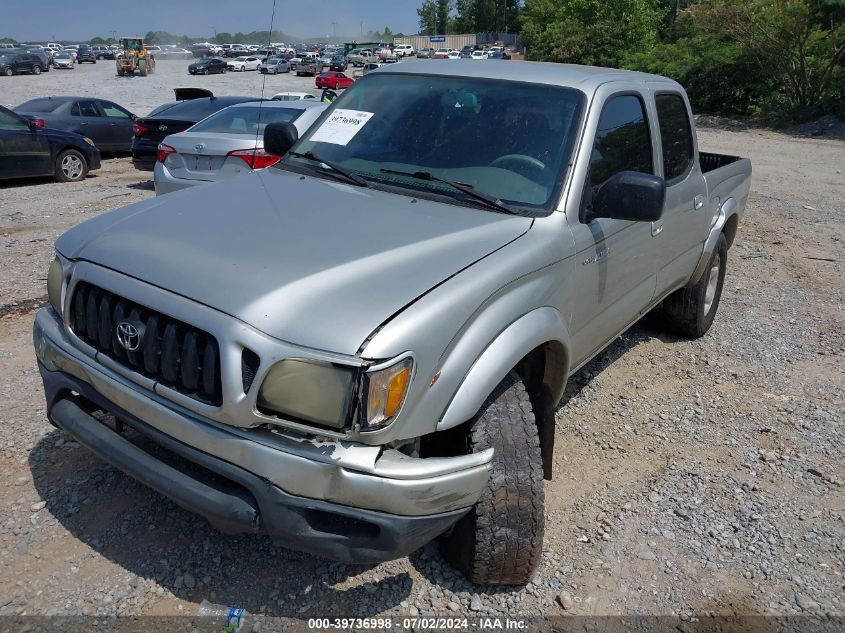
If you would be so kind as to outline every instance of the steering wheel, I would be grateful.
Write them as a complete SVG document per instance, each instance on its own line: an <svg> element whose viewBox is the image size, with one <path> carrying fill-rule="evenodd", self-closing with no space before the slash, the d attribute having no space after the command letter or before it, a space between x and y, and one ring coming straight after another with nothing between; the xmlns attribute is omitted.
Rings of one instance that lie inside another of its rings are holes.
<svg viewBox="0 0 845 633"><path fill-rule="evenodd" d="M546 166L542 161L530 156L519 154L510 154L501 156L487 165L493 167L501 167L515 172L528 177L532 174L536 174L545 170Z"/></svg>

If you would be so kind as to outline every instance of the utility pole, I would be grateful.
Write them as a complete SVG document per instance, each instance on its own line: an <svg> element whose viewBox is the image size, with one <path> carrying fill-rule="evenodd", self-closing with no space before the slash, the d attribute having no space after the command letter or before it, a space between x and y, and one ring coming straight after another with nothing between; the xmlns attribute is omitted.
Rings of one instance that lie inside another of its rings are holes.
<svg viewBox="0 0 845 633"><path fill-rule="evenodd" d="M336 30L337 22L332 22L333 30L333 36L336 40L337 36L337 32Z"/></svg>

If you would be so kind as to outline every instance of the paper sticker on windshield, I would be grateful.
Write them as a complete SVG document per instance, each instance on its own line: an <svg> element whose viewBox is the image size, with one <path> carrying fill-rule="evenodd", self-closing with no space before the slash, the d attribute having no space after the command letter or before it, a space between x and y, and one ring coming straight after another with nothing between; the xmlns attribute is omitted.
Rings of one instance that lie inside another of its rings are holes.
<svg viewBox="0 0 845 633"><path fill-rule="evenodd" d="M311 137L310 141L335 144L346 146L367 123L374 113L344 109L336 109Z"/></svg>

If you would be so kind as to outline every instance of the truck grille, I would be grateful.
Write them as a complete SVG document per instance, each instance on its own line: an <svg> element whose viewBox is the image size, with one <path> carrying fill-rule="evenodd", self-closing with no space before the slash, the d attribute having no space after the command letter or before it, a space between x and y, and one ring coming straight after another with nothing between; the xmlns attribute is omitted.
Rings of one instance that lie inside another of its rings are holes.
<svg viewBox="0 0 845 633"><path fill-rule="evenodd" d="M85 282L79 282L71 302L69 320L71 328L78 337L112 360L199 401L216 406L221 404L220 354L216 339L206 332L118 296ZM118 337L118 325L122 323L132 326L124 329L123 341Z"/></svg>

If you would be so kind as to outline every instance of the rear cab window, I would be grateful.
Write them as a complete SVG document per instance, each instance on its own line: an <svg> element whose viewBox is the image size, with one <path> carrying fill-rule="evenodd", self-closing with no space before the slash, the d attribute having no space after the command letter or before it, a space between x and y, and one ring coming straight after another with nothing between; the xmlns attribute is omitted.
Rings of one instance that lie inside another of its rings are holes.
<svg viewBox="0 0 845 633"><path fill-rule="evenodd" d="M655 101L661 139L664 174L664 178L669 185L682 180L689 172L693 166L694 148L692 133L687 106L681 95L677 93L660 93L655 96Z"/></svg>

